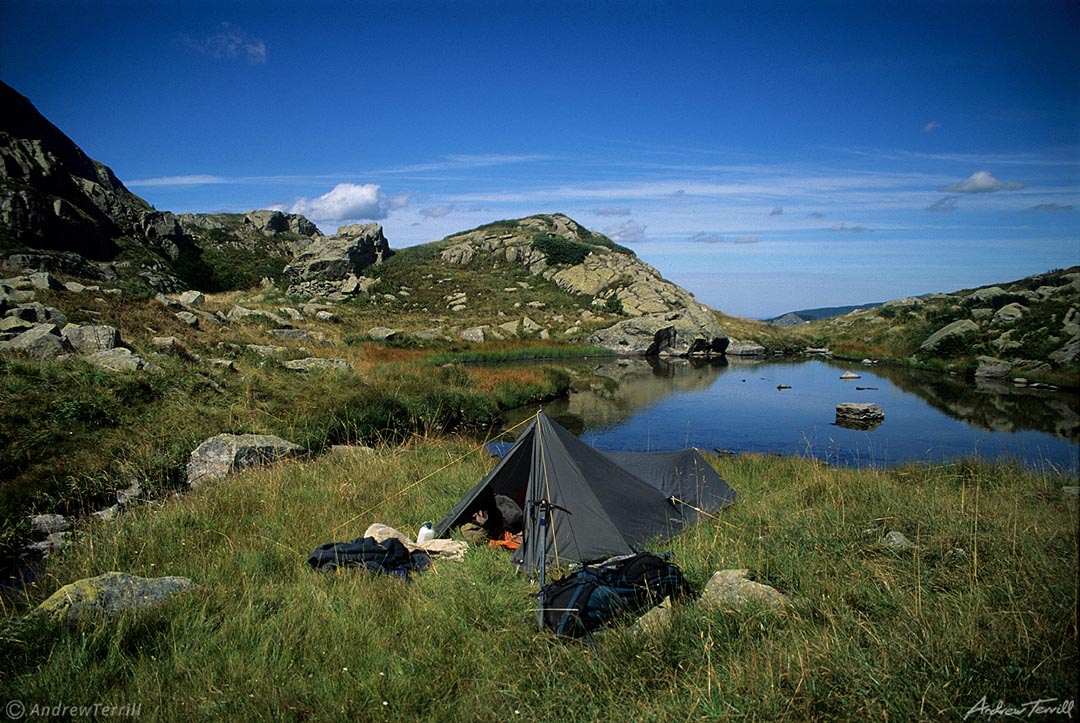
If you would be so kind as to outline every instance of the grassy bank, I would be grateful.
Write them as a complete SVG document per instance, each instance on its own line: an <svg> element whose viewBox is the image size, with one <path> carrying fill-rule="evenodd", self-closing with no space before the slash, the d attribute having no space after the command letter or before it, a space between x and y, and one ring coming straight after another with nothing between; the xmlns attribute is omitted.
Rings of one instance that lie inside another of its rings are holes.
<svg viewBox="0 0 1080 723"><path fill-rule="evenodd" d="M409 444L372 453L339 453L247 472L188 494L129 511L114 523L88 527L8 615L0 640L0 695L30 704L141 704L141 720L642 720L960 720L982 697L1017 704L1042 698L1075 698L1077 691L1077 510L1061 493L1064 478L975 463L881 471L833 469L811 461L750 456L712 461L741 496L734 506L665 546L697 588L719 568L746 568L794 598L791 615L679 606L667 631L642 638L624 627L601 634L592 646L559 642L534 630L534 586L512 572L504 553L472 549L463 562L442 562L410 584L346 572L324 576L309 571L304 560L322 542L355 538L376 520L412 532L423 519L438 519L493 463L478 454L449 465L470 449L469 443L415 438ZM17 615L67 581L111 570L147 576L184 575L197 581L199 589L156 610L72 626L18 623ZM885 530L900 530L918 545L913 552L893 553L878 542Z"/></svg>
<svg viewBox="0 0 1080 723"><path fill-rule="evenodd" d="M284 359L260 356L237 343L258 341L242 337L246 327L232 333L223 347L212 330L201 337L189 334L184 354L161 354L147 341L133 340L134 350L156 365L157 371L128 374L108 373L76 357L51 363L0 356L0 555L16 550L29 538L28 514L37 513L86 514L113 504L116 492L138 481L149 494L160 494L182 482L188 454L208 437L222 433L274 434L318 452L336 444L399 443L412 435L483 429L497 422L503 411L567 393L572 380L566 371L552 366L477 372L430 357L444 352L388 348L370 342L356 345L312 343L302 351L287 350L287 359L313 355L347 360L349 370L317 370L302 375L283 367ZM228 359L230 368L194 362L194 356ZM151 307L143 313L160 328L166 315ZM551 348L538 344L532 354L552 353ZM470 350L464 344L456 353L468 359ZM130 306L122 312L132 327Z"/></svg>

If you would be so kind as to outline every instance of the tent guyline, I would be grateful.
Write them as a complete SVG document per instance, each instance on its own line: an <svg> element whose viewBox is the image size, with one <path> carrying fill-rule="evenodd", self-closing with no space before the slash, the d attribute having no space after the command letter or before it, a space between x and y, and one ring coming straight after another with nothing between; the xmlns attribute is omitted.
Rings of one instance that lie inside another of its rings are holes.
<svg viewBox="0 0 1080 723"><path fill-rule="evenodd" d="M463 461L473 454L478 453L484 449L489 442L486 441L480 445L412 483L388 495L360 513L332 529L335 534L341 529L366 516L390 499L394 499L425 482L429 479ZM530 422L533 418L527 418L503 433L510 433Z"/></svg>

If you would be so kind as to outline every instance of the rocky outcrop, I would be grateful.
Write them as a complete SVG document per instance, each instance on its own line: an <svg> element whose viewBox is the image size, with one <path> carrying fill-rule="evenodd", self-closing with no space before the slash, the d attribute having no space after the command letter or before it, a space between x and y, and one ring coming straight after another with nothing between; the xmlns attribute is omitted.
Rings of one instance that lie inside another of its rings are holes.
<svg viewBox="0 0 1080 723"><path fill-rule="evenodd" d="M364 269L389 257L392 252L379 224L374 224L342 226L335 235L328 237L316 237L298 247L295 260L284 268L284 277L293 284L314 281L340 282L350 277L359 278Z"/></svg>
<svg viewBox="0 0 1080 723"><path fill-rule="evenodd" d="M125 235L146 241L148 246L174 259L191 244L172 214L157 212L145 201L129 191L107 167L90 159L75 143L37 111L29 100L5 84L0 83L0 105L6 109L0 117L0 223L5 228L8 247L3 255L35 249L78 253L81 257L101 261L113 260L120 249L116 240Z"/></svg>
<svg viewBox="0 0 1080 723"><path fill-rule="evenodd" d="M305 448L272 435L242 434L220 434L206 440L192 452L188 462L186 480L188 485L193 487L222 478L233 472L240 471L252 466L267 464L280 460L298 456L308 453Z"/></svg>
<svg viewBox="0 0 1080 723"><path fill-rule="evenodd" d="M698 352L722 354L727 348L728 340L714 320L688 310L684 312L675 312L661 316L646 316L620 321L610 327L596 331L588 339L589 343L627 355L685 355Z"/></svg>

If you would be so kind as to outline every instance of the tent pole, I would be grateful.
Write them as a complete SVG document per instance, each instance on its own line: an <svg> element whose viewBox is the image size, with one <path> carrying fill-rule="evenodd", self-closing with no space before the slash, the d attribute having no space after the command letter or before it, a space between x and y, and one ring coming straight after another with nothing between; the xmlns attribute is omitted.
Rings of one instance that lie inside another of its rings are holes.
<svg viewBox="0 0 1080 723"><path fill-rule="evenodd" d="M546 558L547 520L547 514L548 504L547 500L543 500L538 503L539 512L540 542L539 548L538 573L539 592L538 597L538 604L537 623L540 630L544 628L544 617L546 604L544 588L545 584Z"/></svg>

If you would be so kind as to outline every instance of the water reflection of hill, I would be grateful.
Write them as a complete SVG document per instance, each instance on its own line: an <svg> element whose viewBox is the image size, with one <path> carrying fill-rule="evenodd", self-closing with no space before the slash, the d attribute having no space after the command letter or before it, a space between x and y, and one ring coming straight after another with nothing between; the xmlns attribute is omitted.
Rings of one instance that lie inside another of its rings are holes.
<svg viewBox="0 0 1080 723"><path fill-rule="evenodd" d="M576 434L619 426L640 411L651 407L672 395L707 391L726 372L743 373L750 364L761 368L776 364L791 365L792 359L748 361L622 358L564 363L588 380L587 387L546 405L546 412ZM919 397L940 413L985 431L1009 433L1027 430L1050 434L1073 443L1080 442L1080 395L1061 391L1050 391L1004 384L972 383L965 379L932 372L892 367L874 367L872 373L903 391ZM522 409L516 417L508 420L510 427L533 413L536 409ZM848 365L831 365L839 369L852 368Z"/></svg>
<svg viewBox="0 0 1080 723"><path fill-rule="evenodd" d="M887 379L899 389L917 395L939 411L984 430L1000 432L1031 430L1048 433L1073 442L1080 442L1080 396L1068 392L1043 390L1016 386L1008 383L979 381L976 385L962 378L898 368L874 368L874 373Z"/></svg>
<svg viewBox="0 0 1080 723"><path fill-rule="evenodd" d="M590 378L588 388L573 393L567 397L546 404L544 408L546 413L575 434L580 435L586 430L602 429L623 423L639 410L646 408L675 393L707 390L728 366L724 360L659 359L651 358L620 358L598 362L574 364L574 369ZM508 424L516 424L520 419L510 418ZM524 411L522 416L528 416L532 411Z"/></svg>

